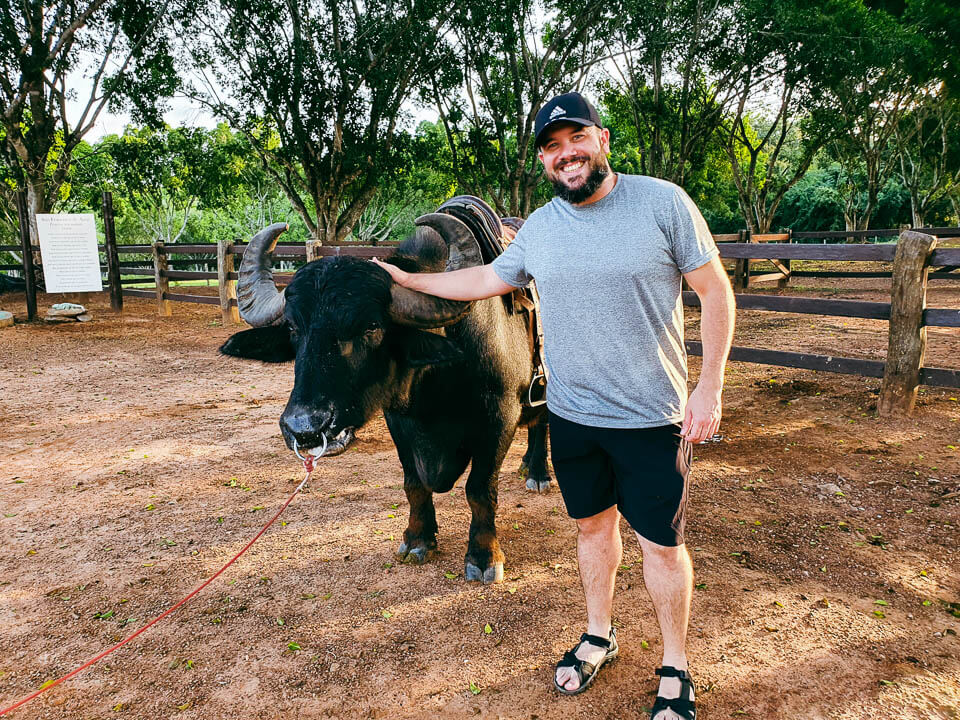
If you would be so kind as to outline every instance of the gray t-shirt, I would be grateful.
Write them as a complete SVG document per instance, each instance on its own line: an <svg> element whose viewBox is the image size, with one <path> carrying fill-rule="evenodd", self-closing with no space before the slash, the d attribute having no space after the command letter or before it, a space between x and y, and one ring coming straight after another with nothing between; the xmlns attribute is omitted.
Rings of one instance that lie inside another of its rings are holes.
<svg viewBox="0 0 960 720"><path fill-rule="evenodd" d="M548 381L547 404L558 416L584 425L614 428L643 428L682 422L687 393L680 276L709 262L718 252L707 224L689 196L678 186L656 178L618 174L616 185L605 198L581 208L557 198L532 213L509 247L492 263L496 273L504 282L521 288L534 279L540 298Z"/></svg>

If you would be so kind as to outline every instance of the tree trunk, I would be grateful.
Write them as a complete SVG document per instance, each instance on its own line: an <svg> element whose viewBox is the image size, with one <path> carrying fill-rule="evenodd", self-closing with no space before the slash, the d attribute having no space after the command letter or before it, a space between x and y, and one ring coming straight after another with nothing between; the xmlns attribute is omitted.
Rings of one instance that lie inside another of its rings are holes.
<svg viewBox="0 0 960 720"><path fill-rule="evenodd" d="M39 237L36 218L36 214L46 214L49 210L46 204L45 184L43 179L28 177L27 182L27 200L31 241L31 245L39 246ZM41 253L35 250L33 257L34 278L38 288L45 288Z"/></svg>

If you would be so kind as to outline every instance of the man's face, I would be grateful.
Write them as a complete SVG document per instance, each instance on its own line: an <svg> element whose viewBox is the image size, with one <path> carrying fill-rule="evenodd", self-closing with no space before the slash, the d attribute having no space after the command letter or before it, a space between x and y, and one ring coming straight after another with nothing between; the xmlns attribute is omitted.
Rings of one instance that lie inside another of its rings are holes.
<svg viewBox="0 0 960 720"><path fill-rule="evenodd" d="M569 123L558 123L556 127L551 127L539 150L539 157L543 163L546 175L553 185L556 195L572 203L578 204L588 200L599 188L611 171L606 157L609 150L609 130Z"/></svg>

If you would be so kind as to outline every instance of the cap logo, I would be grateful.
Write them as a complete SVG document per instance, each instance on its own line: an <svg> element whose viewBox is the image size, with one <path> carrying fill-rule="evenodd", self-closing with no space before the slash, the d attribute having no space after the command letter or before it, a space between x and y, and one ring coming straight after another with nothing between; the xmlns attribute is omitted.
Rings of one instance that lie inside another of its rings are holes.
<svg viewBox="0 0 960 720"><path fill-rule="evenodd" d="M549 119L552 120L557 117L566 115L567 111L563 107L558 105L553 110L550 114Z"/></svg>

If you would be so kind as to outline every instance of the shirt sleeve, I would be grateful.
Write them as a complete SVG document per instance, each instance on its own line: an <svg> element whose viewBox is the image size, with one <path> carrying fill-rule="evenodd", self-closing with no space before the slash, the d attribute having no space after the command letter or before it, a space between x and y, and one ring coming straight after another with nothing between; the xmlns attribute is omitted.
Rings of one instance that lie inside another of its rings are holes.
<svg viewBox="0 0 960 720"><path fill-rule="evenodd" d="M696 205L682 188L676 187L674 193L670 239L675 261L681 273L686 273L703 266L719 254L708 225Z"/></svg>
<svg viewBox="0 0 960 720"><path fill-rule="evenodd" d="M527 233L524 232L525 225L517 233L515 238L507 247L501 255L494 259L492 266L498 277L504 282L515 287L526 287L533 278L527 271L525 266Z"/></svg>

